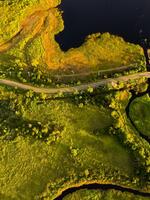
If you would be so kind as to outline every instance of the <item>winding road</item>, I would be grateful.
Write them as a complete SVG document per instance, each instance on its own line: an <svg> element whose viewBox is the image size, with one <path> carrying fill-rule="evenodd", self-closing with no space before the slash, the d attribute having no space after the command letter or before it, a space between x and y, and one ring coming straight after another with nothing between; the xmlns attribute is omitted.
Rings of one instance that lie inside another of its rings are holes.
<svg viewBox="0 0 150 200"><path fill-rule="evenodd" d="M36 93L56 94L60 93L69 94L76 92L85 91L90 88L91 88L95 89L105 85L110 84L113 86L114 86L120 81L127 82L131 80L135 80L141 78L150 78L150 72L142 72L134 74L131 75L123 76L116 78L111 78L100 80L96 82L92 82L85 84L83 84L75 86L55 88L48 88L36 87L28 84L20 83L15 81L4 79L0 79L0 84L10 86L12 87L21 89L26 90L31 90Z"/></svg>

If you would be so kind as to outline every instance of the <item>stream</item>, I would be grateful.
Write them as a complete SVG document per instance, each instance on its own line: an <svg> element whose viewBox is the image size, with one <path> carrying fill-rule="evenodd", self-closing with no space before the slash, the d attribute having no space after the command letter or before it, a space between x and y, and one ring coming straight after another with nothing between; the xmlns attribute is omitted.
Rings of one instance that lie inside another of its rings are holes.
<svg viewBox="0 0 150 200"><path fill-rule="evenodd" d="M61 195L54 199L55 200L63 200L63 198L69 194L73 193L79 190L85 189L96 190L113 190L111 189L123 192L127 192L132 193L132 194L141 196L146 197L150 197L150 193L142 192L137 190L124 187L116 185L110 184L87 184L89 185L85 185L77 187L73 187L68 189L63 192L62 193Z"/></svg>

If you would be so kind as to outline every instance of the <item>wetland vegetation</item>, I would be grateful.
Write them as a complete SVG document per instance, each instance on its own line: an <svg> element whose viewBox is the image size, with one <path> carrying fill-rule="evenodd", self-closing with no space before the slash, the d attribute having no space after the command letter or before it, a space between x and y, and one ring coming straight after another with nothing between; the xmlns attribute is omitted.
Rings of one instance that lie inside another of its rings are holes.
<svg viewBox="0 0 150 200"><path fill-rule="evenodd" d="M78 187L76 192L64 195L63 200L82 199L100 200L105 199L132 199L147 200L150 195L150 143L139 134L138 130L148 137L150 128L149 121L150 100L148 94L133 101L129 108L129 117L126 111L133 93L139 94L146 93L148 86L148 78L150 74L146 70L146 61L142 46L127 42L123 38L107 33L95 33L87 36L84 43L79 47L63 51L55 38L64 28L62 13L58 5L62 2L54 0L29 0L14 1L5 0L0 2L0 40L0 175L0 199L5 200L53 200L59 198L61 194L71 188ZM81 186L90 184L111 185L130 189L125 192L114 190L80 190ZM60 92L54 95L50 93L33 91L31 86L35 86L42 91L49 89L61 89L65 86L65 91L69 91L71 87L78 88L71 93L64 94ZM105 80L104 84L97 86L97 82ZM7 84L7 81L14 81L15 85ZM28 85L31 90L25 90ZM24 88L19 87L21 82ZM135 123L131 123L130 118ZM88 87L84 88L86 83Z"/></svg>

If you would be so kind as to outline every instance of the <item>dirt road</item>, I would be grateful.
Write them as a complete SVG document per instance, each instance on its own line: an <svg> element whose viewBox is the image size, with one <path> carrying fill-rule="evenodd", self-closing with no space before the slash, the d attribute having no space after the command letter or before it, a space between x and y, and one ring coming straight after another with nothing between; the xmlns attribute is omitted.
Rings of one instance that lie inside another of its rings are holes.
<svg viewBox="0 0 150 200"><path fill-rule="evenodd" d="M64 93L69 94L73 93L77 91L80 92L80 91L84 91L91 87L92 88L97 88L101 86L109 84L113 85L117 83L119 81L128 82L129 80L133 80L138 79L143 77L148 78L150 78L150 72L141 72L143 73L138 73L126 76L122 76L117 78L111 78L100 80L96 82L92 82L85 84L77 85L77 86L54 88L49 88L35 87L31 85L26 84L17 82L10 80L4 79L0 79L0 84L1 84L17 88L25 90L31 90L36 93L56 94L60 93Z"/></svg>

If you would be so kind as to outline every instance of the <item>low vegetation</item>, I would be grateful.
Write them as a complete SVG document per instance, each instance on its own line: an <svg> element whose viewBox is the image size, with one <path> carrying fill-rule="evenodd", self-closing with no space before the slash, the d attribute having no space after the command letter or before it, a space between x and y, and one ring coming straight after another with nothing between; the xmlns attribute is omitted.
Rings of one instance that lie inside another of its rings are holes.
<svg viewBox="0 0 150 200"><path fill-rule="evenodd" d="M87 93L77 94L71 97L64 99L55 99L45 100L48 98L43 94L37 95L30 91L23 93L22 91L1 87L0 102L2 113L0 116L0 126L1 134L0 138L1 148L1 164L0 171L2 178L0 182L1 191L0 195L5 199L32 199L36 197L36 199L53 199L60 195L62 191L72 186L76 186L91 183L110 183L138 189L145 191L148 186L148 157L144 157L145 153L149 153L149 146L135 133L129 123L125 122L123 128L128 127L126 131L120 127L116 127L117 119L114 114L114 102L117 105L122 105L122 101L129 101L128 92L122 92L106 94L101 94L101 90L94 95L94 99L92 93ZM125 116L125 108L122 106L121 112L118 106L115 106L115 110ZM131 138L126 141L126 135ZM130 134L128 130L132 130Z"/></svg>
<svg viewBox="0 0 150 200"><path fill-rule="evenodd" d="M57 94L56 96L52 96L42 93L36 94L32 91L25 91L4 85L0 85L0 199L5 200L32 200L34 199L53 200L70 187L77 187L82 185L95 183L100 184L113 184L135 189L145 192L149 192L150 163L150 148L149 144L139 133L132 124L127 115L126 111L131 95L131 91L135 91L137 94L147 90L147 82L146 78L140 78L136 80L131 80L125 83L121 81L111 83L103 87L95 89L90 86L87 91L81 92L77 91L70 95ZM62 31L64 27L61 12L58 8L59 0L20 0L6 0L0 2L0 41L0 78L35 84L41 87L45 87L49 86L58 88L62 86L80 85L81 81L78 77L68 83L62 81L61 76L76 74L83 75L101 70L111 70L125 65L131 68L117 73L110 74L104 73L102 78L114 77L146 70L146 65L142 47L125 42L122 38L105 33L106 34L94 34L87 37L84 43L81 47L63 52L55 40L55 35ZM136 115L135 124L139 130L143 131L143 134L148 135L149 126L148 122L149 97L146 96L132 102L130 110L131 117ZM83 190L64 198L71 198L95 199L104 197L109 198L135 199L133 195L114 191L89 191ZM95 76L89 79L85 78L87 82L101 78L101 76ZM141 123L144 114L145 126ZM138 110L133 106L138 104ZM144 200L141 196L138 200ZM142 111L143 114L138 113Z"/></svg>
<svg viewBox="0 0 150 200"><path fill-rule="evenodd" d="M137 159L137 164L141 165L140 166L140 169L138 169L137 173L142 175L141 184L144 184L149 182L150 168L150 148L149 144L145 139L141 137L137 131L135 129L128 117L126 112L125 111L131 97L131 93L128 91L119 91L112 96L110 106L113 109L112 114L113 119L114 117L115 122L111 130L112 134L118 135L122 141L127 147L131 148L134 154Z"/></svg>

